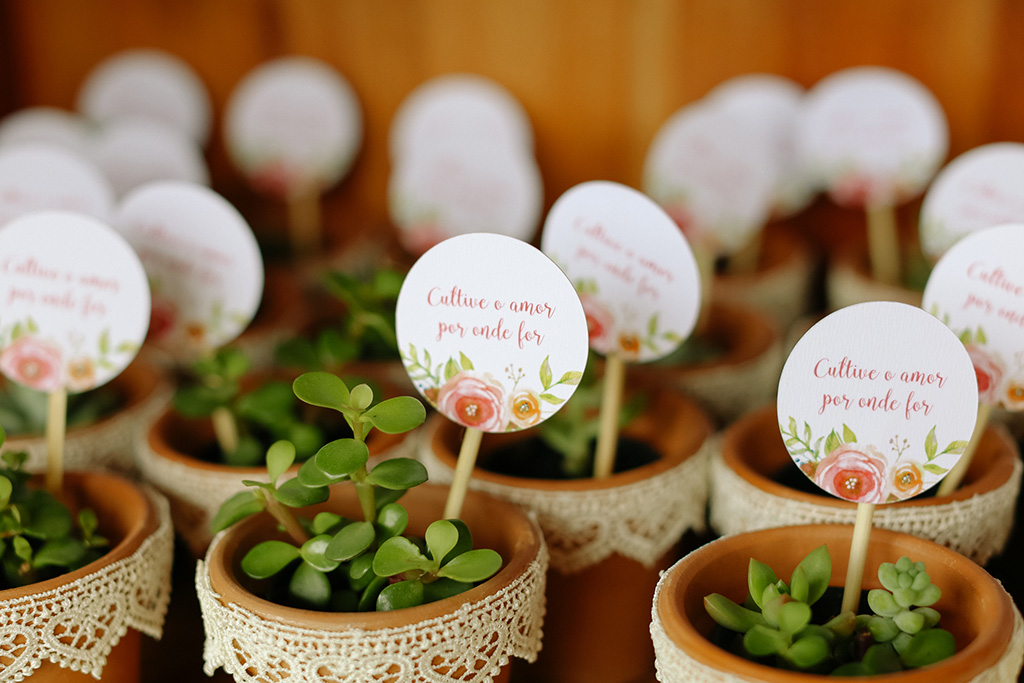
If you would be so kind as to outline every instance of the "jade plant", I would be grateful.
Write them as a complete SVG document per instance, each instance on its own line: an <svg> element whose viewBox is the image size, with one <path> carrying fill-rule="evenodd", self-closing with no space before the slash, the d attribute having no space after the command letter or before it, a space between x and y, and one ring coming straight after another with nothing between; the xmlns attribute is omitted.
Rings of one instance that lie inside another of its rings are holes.
<svg viewBox="0 0 1024 683"><path fill-rule="evenodd" d="M59 500L47 491L28 486L31 476L22 469L27 457L26 453L18 451L5 451L0 456L0 556L3 571L1 588L5 589L23 586L64 574L79 568L99 558L107 551L108 541L97 533L98 521L94 511L84 508L75 515ZM6 439L6 432L0 427L0 447Z"/></svg>
<svg viewBox="0 0 1024 683"><path fill-rule="evenodd" d="M242 466L256 466L262 463L268 444L280 439L287 439L295 446L297 459L303 461L313 454L324 439L323 428L304 419L289 382L271 379L248 391L243 390L242 381L251 368L251 360L240 350L225 347L194 363L192 369L197 381L181 385L174 396L173 405L178 412L187 417L212 419L218 435L220 460L229 465Z"/></svg>
<svg viewBox="0 0 1024 683"><path fill-rule="evenodd" d="M349 389L341 378L326 372L309 372L298 377L293 384L294 394L305 403L338 411L352 429L353 436L328 442L299 467L295 477L282 478L295 461L294 445L285 440L275 442L265 453L269 482L244 481L249 488L225 501L210 525L215 533L255 513L269 513L286 533L289 540L266 540L249 549L241 561L241 570L252 579L269 580L268 598L290 606L327 611L384 611L423 604L463 592L494 574L501 567L501 557L491 549L473 549L470 531L461 520L437 520L429 525L422 540L404 535L410 518L399 500L406 491L427 481L426 469L417 461L407 458L386 459L370 469L366 438L372 429L391 434L403 433L418 427L426 417L422 402L405 395L374 403L372 390L364 383ZM334 485L353 485L362 514L353 520L324 510L301 517L293 511L326 502Z"/></svg>
<svg viewBox="0 0 1024 683"><path fill-rule="evenodd" d="M778 578L770 567L751 557L748 572L748 599L742 606L717 593L705 596L704 603L706 611L723 628L743 634L737 648L738 654L761 661L765 658L781 668L837 675L871 675L892 673L933 664L952 655L955 650L953 635L937 626L941 615L931 607L941 596L941 589L932 583L923 563L903 557L896 563L882 563L877 571L882 588L869 590L867 600L872 614L856 615L852 612L843 612L819 624L812 623L815 615L812 606L825 594L831 572L831 560L825 545L810 552L795 569L788 584Z"/></svg>

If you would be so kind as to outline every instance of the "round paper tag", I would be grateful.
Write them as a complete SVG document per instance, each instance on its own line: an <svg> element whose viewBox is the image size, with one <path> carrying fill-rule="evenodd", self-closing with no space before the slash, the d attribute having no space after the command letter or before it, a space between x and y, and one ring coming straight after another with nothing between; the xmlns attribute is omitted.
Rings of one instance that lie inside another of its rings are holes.
<svg viewBox="0 0 1024 683"><path fill-rule="evenodd" d="M975 370L980 401L991 406L998 406L1015 411L1024 411L1024 260L1024 222L988 228L969 234L950 248L934 267L924 291L922 307L947 324L965 345Z"/></svg>
<svg viewBox="0 0 1024 683"><path fill-rule="evenodd" d="M339 181L351 167L361 142L362 118L357 98L347 81L333 68L318 60L306 57L285 57L263 64L248 74L231 95L225 115L225 133L228 150L234 162L258 190L281 197L321 191Z"/></svg>
<svg viewBox="0 0 1024 683"><path fill-rule="evenodd" d="M0 146L11 146L22 143L43 143L56 145L79 155L87 155L90 143L88 127L84 119L76 114L58 108L41 106L22 109L11 114L0 120Z"/></svg>
<svg viewBox="0 0 1024 683"><path fill-rule="evenodd" d="M454 237L435 246L416 262L406 277L397 302L396 329L403 362L416 388L431 404L450 419L465 426L487 432L505 432L531 427L553 415L575 391L587 362L587 328L583 310L575 290L555 264L530 244L506 236L480 233Z"/></svg>
<svg viewBox="0 0 1024 683"><path fill-rule="evenodd" d="M445 147L453 140L473 140L479 146L497 145L521 153L531 155L533 151L533 135L529 118L517 100L499 84L487 78L472 74L450 74L434 78L416 88L401 104L394 117L390 131L389 148L393 162L423 147Z"/></svg>
<svg viewBox="0 0 1024 683"><path fill-rule="evenodd" d="M784 366L779 384L777 408L780 429L789 453L801 470L826 492L851 502L879 504L907 499L935 485L959 459L972 433L977 415L977 385L969 357L958 339L940 322L917 307L893 302L871 302L840 309L813 326L797 343Z"/></svg>
<svg viewBox="0 0 1024 683"><path fill-rule="evenodd" d="M110 182L117 196L122 197L135 188L151 182L163 180L177 180L206 185L210 181L202 152L195 142L179 131L156 121L141 119L124 119L109 123L100 131L93 146L91 157Z"/></svg>
<svg viewBox="0 0 1024 683"><path fill-rule="evenodd" d="M210 135L211 121L211 105L204 85L194 70L185 62L172 54L152 49L139 49L119 52L97 65L83 83L79 92L77 109L89 118L102 124L121 118L140 118L154 119L181 131L201 146L205 145Z"/></svg>
<svg viewBox="0 0 1024 683"><path fill-rule="evenodd" d="M1024 222L1024 144L1005 142L984 145L960 155L939 172L923 200L920 219L920 240L923 252L935 261L958 240L973 231L1005 223Z"/></svg>
<svg viewBox="0 0 1024 683"><path fill-rule="evenodd" d="M695 259L684 237L669 216L648 197L628 187L613 182L591 181L571 188L555 202L544 225L541 249L561 267L577 289L587 318L590 346L602 354L614 353L628 361L649 361L668 355L689 336L696 322L700 303L700 280Z"/></svg>
<svg viewBox="0 0 1024 683"><path fill-rule="evenodd" d="M807 207L817 190L802 166L796 152L796 132L804 95L803 88L793 81L781 76L769 74L747 74L730 79L715 87L707 96L707 101L726 115L742 120L754 133L765 137L766 143L773 154L773 162L777 169L777 179L773 194L773 215L783 217L792 215Z"/></svg>
<svg viewBox="0 0 1024 683"><path fill-rule="evenodd" d="M772 152L764 138L755 134L741 121L725 115L705 102L685 107L672 116L660 129L650 147L644 167L644 191L663 207L684 232L693 246L708 249L720 255L730 254L744 247L769 217L777 175Z"/></svg>
<svg viewBox="0 0 1024 683"><path fill-rule="evenodd" d="M37 143L24 143L0 150L0 226L19 215L42 210L68 210L92 216L102 221L109 220L114 201L113 191L105 177L93 164L69 151L51 144Z"/></svg>
<svg viewBox="0 0 1024 683"><path fill-rule="evenodd" d="M235 208L219 195L206 187L180 182L166 181L141 187L125 198L117 213L115 225L137 251L148 275L153 299L153 309L149 341L181 357L195 356L227 344L240 334L253 318L260 303L263 285L263 265L258 246L249 226Z"/></svg>
<svg viewBox="0 0 1024 683"><path fill-rule="evenodd" d="M944 112L935 97L920 83L904 73L882 67L857 67L836 72L816 84L807 95L798 132L798 147L803 163L818 183L827 189L831 198L839 205L860 208L872 205L895 205L920 193L932 178L945 157L948 145L948 130Z"/></svg>
<svg viewBox="0 0 1024 683"><path fill-rule="evenodd" d="M72 393L83 392L103 384L119 374L133 359L142 343L149 319L150 301L144 270L131 246L111 228L93 218L72 212L42 211L13 220L0 230L0 297L4 303L0 327L0 370L10 381L47 393L63 388Z"/></svg>
<svg viewBox="0 0 1024 683"><path fill-rule="evenodd" d="M499 147L478 147L468 141L454 142L446 147L424 147L404 156L396 164L389 181L388 200L392 220L398 228L400 241L409 253L417 256L448 237L475 232L497 233L525 240L530 239L537 228L543 203L543 187L538 167L532 157Z"/></svg>

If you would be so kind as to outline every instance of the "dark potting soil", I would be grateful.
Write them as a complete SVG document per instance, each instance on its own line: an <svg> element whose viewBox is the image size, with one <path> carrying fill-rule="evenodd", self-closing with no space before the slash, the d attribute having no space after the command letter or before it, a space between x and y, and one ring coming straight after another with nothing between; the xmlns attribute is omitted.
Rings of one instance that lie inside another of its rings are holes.
<svg viewBox="0 0 1024 683"><path fill-rule="evenodd" d="M556 480L564 480L583 477L569 477L561 469L561 454L552 448L539 437L528 437L481 455L478 465L483 470L497 474L526 478ZM617 448L614 470L616 474L650 464L660 459L659 453L649 445L641 441L627 437L620 437ZM589 476L593 469L593 460L596 441L592 441L584 476Z"/></svg>
<svg viewBox="0 0 1024 683"><path fill-rule="evenodd" d="M830 497L797 467L792 464L786 464L775 471L770 478L774 482L790 489L806 494ZM911 498L932 498L937 495L937 485Z"/></svg>

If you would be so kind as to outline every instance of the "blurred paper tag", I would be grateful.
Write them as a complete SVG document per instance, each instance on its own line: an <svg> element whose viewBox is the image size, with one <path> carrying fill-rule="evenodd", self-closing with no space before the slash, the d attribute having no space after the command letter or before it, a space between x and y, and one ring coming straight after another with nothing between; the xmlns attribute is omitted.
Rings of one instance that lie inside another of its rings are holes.
<svg viewBox="0 0 1024 683"><path fill-rule="evenodd" d="M114 199L113 191L108 181L92 163L66 149L47 143L25 143L11 146L0 151L0 226L17 217L34 211L53 210L71 211L92 216L102 221L109 221L113 209Z"/></svg>

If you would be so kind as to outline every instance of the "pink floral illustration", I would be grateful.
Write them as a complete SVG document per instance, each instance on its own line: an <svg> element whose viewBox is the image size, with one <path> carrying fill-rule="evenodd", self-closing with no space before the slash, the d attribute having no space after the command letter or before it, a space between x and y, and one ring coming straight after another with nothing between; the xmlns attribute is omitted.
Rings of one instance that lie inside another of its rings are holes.
<svg viewBox="0 0 1024 683"><path fill-rule="evenodd" d="M966 349L973 363L978 383L979 401L989 405L993 405L999 402L999 390L1005 370L999 358L989 353L981 346L974 344L966 344Z"/></svg>
<svg viewBox="0 0 1024 683"><path fill-rule="evenodd" d="M6 347L0 355L0 368L6 376L19 383L28 387L42 391L54 391L63 385L61 350L51 344L32 336L26 335L18 338Z"/></svg>
<svg viewBox="0 0 1024 683"><path fill-rule="evenodd" d="M402 230L400 236L403 246L410 255L420 256L434 246L450 236L433 221L414 224Z"/></svg>
<svg viewBox="0 0 1024 683"><path fill-rule="evenodd" d="M674 203L663 207L666 212L672 219L691 243L698 242L706 237L704 230L702 230L692 214L684 204Z"/></svg>
<svg viewBox="0 0 1024 683"><path fill-rule="evenodd" d="M94 361L90 358L85 356L80 356L70 360L67 365L66 371L67 375L67 388L75 392L88 390L94 387L96 378L95 372L96 368Z"/></svg>
<svg viewBox="0 0 1024 683"><path fill-rule="evenodd" d="M1024 410L1024 375L1017 375L1009 379L1006 383L1003 398L1005 406L1009 409L1015 411L1019 411Z"/></svg>
<svg viewBox="0 0 1024 683"><path fill-rule="evenodd" d="M585 294L580 296L587 323L590 347L601 353L607 353L613 349L613 340L614 320L612 315L595 297Z"/></svg>
<svg viewBox="0 0 1024 683"><path fill-rule="evenodd" d="M147 339L153 341L158 341L166 337L175 326L178 314L178 310L173 301L160 297L155 296L152 298L150 323L147 335Z"/></svg>
<svg viewBox="0 0 1024 683"><path fill-rule="evenodd" d="M461 370L449 379L438 391L437 406L439 410L464 426L488 432L503 432L509 420L506 414L506 400L504 388L488 374L467 370Z"/></svg>
<svg viewBox="0 0 1024 683"><path fill-rule="evenodd" d="M530 390L521 390L512 395L510 402L509 416L512 423L519 428L528 428L540 422L541 418L541 400L537 392Z"/></svg>
<svg viewBox="0 0 1024 683"><path fill-rule="evenodd" d="M922 491L924 483L922 470L918 464L913 462L906 462L894 466L888 478L894 494L900 501L914 496Z"/></svg>
<svg viewBox="0 0 1024 683"><path fill-rule="evenodd" d="M296 171L292 168L285 161L278 159L265 164L251 176L250 181L254 189L261 193L280 198L287 198L299 185Z"/></svg>
<svg viewBox="0 0 1024 683"><path fill-rule="evenodd" d="M835 203L841 206L851 208L862 208L889 195L886 189L884 182L870 176L853 172L841 177L830 189L829 194Z"/></svg>
<svg viewBox="0 0 1024 683"><path fill-rule="evenodd" d="M845 443L835 449L817 463L814 480L817 485L826 491L843 499L858 503L883 503L887 495L885 457L872 446L861 446L855 443Z"/></svg>

